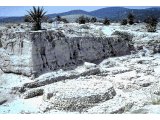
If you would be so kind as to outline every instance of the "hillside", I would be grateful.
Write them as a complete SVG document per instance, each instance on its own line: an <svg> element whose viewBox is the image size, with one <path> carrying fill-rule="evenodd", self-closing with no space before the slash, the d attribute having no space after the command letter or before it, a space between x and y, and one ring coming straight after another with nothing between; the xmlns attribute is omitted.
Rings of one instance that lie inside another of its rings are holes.
<svg viewBox="0 0 160 120"><path fill-rule="evenodd" d="M52 18L58 15L63 16L65 16L70 15L67 17L71 17L71 15L75 15L74 16L79 14L80 16L80 14L94 16L99 18L103 18L107 17L112 20L115 21L117 21L127 17L128 13L131 12L136 16L137 20L141 20L142 21L148 16L153 15L158 18L160 17L160 9L159 7L155 7L144 9L132 9L121 7L108 7L104 8L96 10L89 12L81 10L73 10L66 12L60 13L48 14L47 16L50 18ZM23 17L1 17L0 20L1 24L3 22L23 22ZM73 19L75 19L74 17Z"/></svg>

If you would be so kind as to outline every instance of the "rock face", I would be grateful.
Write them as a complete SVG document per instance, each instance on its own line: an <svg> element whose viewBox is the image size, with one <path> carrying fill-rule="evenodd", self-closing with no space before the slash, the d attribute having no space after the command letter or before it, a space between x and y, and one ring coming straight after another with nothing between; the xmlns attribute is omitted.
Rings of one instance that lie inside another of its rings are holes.
<svg viewBox="0 0 160 120"><path fill-rule="evenodd" d="M6 64L1 64L1 69L5 72L20 74L27 75L25 76L30 76L34 75L36 77L43 73L50 71L56 70L61 68L65 68L82 63L86 61L88 62L92 62L106 58L112 56L116 56L129 54L131 50L131 47L129 43L130 40L126 40L126 37L118 36L105 37L99 36L90 36L92 35L84 36L77 36L71 37L64 34L61 30L56 31L50 30L52 31L45 31L29 32L13 32L8 33L2 32L3 34L1 37L2 48L0 50L2 60L0 60Z"/></svg>
<svg viewBox="0 0 160 120"><path fill-rule="evenodd" d="M19 32L21 33L3 33L3 36L1 38L2 46L4 47L0 48L1 58L1 62L2 62L1 66L1 70L5 72L12 73L12 72L14 73L26 75L31 75L32 69L31 69L33 65L32 58L32 43L33 42L29 41L29 34L23 33Z"/></svg>

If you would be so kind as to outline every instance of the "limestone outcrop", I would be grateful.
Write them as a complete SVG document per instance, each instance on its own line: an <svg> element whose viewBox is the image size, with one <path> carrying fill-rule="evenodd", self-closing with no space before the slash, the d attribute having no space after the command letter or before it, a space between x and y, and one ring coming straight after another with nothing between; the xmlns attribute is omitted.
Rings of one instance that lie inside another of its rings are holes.
<svg viewBox="0 0 160 120"><path fill-rule="evenodd" d="M52 30L45 30L34 32L33 31L27 32L27 27L20 32L16 32L15 28L11 23L11 28L7 31L0 29L0 58L0 97L0 113L28 113L63 114L114 114L147 113L159 113L160 99L160 64L159 43L160 34L159 27L156 33L149 33L144 30L145 25L140 23L131 25L120 25L117 23L113 23L109 26L101 25L95 25L92 23L81 25L74 23L70 24L68 23L58 29ZM52 27L50 23L45 23L48 27ZM32 75L36 77L33 81L31 78ZM135 51L130 51L133 49L132 43L134 46ZM21 29L19 25L19 30Z"/></svg>
<svg viewBox="0 0 160 120"><path fill-rule="evenodd" d="M126 37L115 35L109 37L98 35L100 36L88 34L78 36L78 35L71 36L69 33L65 34L67 32L63 30L43 30L35 32L33 31L27 32L28 31L22 32L8 32L3 31L1 37L1 41L2 47L0 48L1 58L1 62L4 62L1 65L1 70L5 72L11 73L22 74L27 76L31 76L36 77L46 72L53 71L59 69L66 69L84 62L96 62L105 58L112 56L117 56L129 54L132 49L130 44L131 38L127 39L126 41ZM76 32L72 33L73 34Z"/></svg>
<svg viewBox="0 0 160 120"><path fill-rule="evenodd" d="M106 101L113 98L116 94L112 84L104 79L105 80L97 80L92 78L92 80L90 79L80 78L82 79L72 80L66 80L66 82L58 82L52 85L44 91L44 93L43 97L44 101L48 101L50 103L50 107L52 107L56 109L70 111L79 111L79 112L85 109L86 108L94 106L94 104L100 103L101 102ZM47 110L47 105L46 108ZM52 106L51 104L52 102Z"/></svg>

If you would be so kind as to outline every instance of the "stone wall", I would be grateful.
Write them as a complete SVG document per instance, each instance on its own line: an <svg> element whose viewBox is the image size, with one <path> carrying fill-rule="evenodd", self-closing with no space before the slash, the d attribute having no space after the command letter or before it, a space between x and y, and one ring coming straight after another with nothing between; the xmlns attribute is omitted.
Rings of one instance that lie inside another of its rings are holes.
<svg viewBox="0 0 160 120"><path fill-rule="evenodd" d="M8 33L4 33L1 37L2 48L0 48L1 66L2 71L6 72L10 72L18 74L22 74L28 76L36 75L34 76L36 77L46 72L56 70L61 68L64 69L80 64L86 61L89 62L96 62L105 58L112 56L116 56L125 55L130 53L132 47L129 43L130 40L125 39L121 36L103 37L98 36L98 37L94 36L72 37L64 35L61 31L47 31L43 31L31 32L20 32Z"/></svg>

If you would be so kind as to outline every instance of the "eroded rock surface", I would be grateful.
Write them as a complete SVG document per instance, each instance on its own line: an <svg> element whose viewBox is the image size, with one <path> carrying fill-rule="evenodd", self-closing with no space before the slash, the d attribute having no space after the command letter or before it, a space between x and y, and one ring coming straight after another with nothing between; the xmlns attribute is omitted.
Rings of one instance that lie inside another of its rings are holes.
<svg viewBox="0 0 160 120"><path fill-rule="evenodd" d="M144 25L139 24L122 26L115 24L108 26L98 26L90 24L83 26L77 26L72 29L74 24L65 25L66 29L64 31L63 27L58 30L32 32L28 32L25 37L22 37L23 32L18 33L17 36L8 35L5 39L3 35L1 54L0 56L7 56L4 61L0 61L6 64L0 64L3 71L0 71L0 95L8 98L0 107L0 113L61 113L66 114L73 113L98 114L143 113L158 113L160 101L160 56L158 48L159 31L156 33L149 33L145 31ZM12 49L11 41L14 42L14 37L16 40L18 35L23 38L24 44L22 51L23 56L18 48L18 43L15 50ZM130 53L127 48L132 48L133 44L136 51L132 51L130 55L126 55L126 53ZM10 39L8 47L3 48L7 44L3 40L7 40L8 38ZM29 60L30 50L33 52L34 57ZM38 78L35 71L28 69L33 68L34 61L36 63L33 69L39 73ZM8 70L13 70L8 72L16 71L17 74L9 73L4 73ZM23 75L34 75L36 76L28 77ZM30 45L33 45L31 50L29 49ZM45 44L40 44L45 40ZM49 68L51 65L54 69ZM157 52L153 52L155 48ZM52 60L56 62L52 64ZM123 55L121 57L116 55ZM132 37L132 41L128 41L131 39ZM13 29L13 34L15 34Z"/></svg>
<svg viewBox="0 0 160 120"><path fill-rule="evenodd" d="M68 80L64 82L59 82L52 85L44 91L44 100L47 101L53 105L50 105L54 108L62 110L73 111L81 111L86 108L94 106L94 104L108 100L113 98L116 94L116 93L111 83L107 81L103 80L97 80L93 78L88 79L82 78L83 79L69 80Z"/></svg>
<svg viewBox="0 0 160 120"><path fill-rule="evenodd" d="M37 32L31 31L30 32L24 31L18 32L11 29L10 31L4 30L1 31L2 35L1 36L1 40L2 46L0 50L2 61L4 64L0 67L4 72L11 73L22 74L28 76L37 77L42 74L46 72L53 71L59 69L66 69L72 66L78 65L85 62L96 62L105 58L112 56L117 56L129 54L132 49L130 42L132 40L132 36L126 33L122 33L119 35L115 35L107 37L105 34L101 35L100 33L94 33L95 29L91 28L87 29L88 33L85 32L86 29L79 31L80 35L75 33L79 29L73 26L73 33L70 33L69 27L65 26L60 29L56 30L49 30L35 31Z"/></svg>

